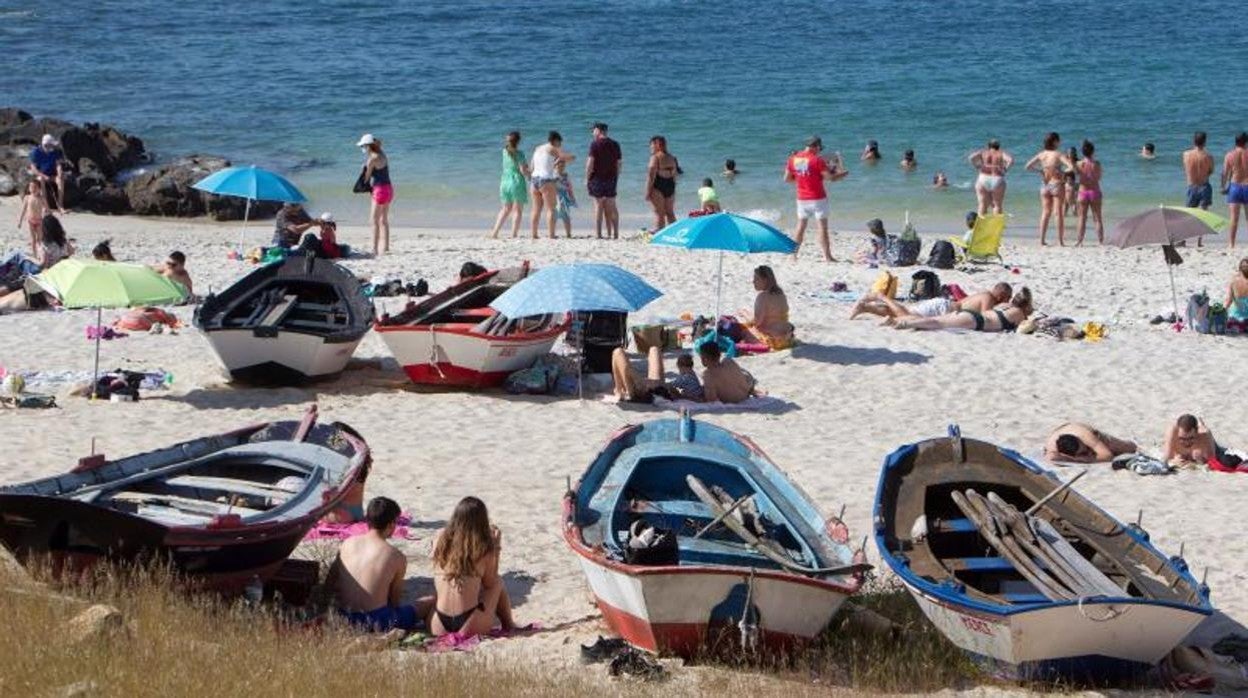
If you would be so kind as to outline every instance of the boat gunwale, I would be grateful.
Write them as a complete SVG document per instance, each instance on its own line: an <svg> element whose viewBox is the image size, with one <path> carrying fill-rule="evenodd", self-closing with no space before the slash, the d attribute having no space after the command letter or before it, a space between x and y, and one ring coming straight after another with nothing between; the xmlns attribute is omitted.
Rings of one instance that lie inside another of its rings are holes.
<svg viewBox="0 0 1248 698"><path fill-rule="evenodd" d="M877 483L873 514L873 536L878 552L891 571L899 577L912 589L955 610L967 609L1001 618L1070 606L1109 605L1146 605L1168 607L1208 616L1215 610L1206 592L1188 569L1176 565L1172 557L1165 555L1137 530L1124 524L1091 500L1072 490L1067 491L1082 499L1086 505L1114 523L1138 545L1162 560L1195 591L1200 600L1198 604L1130 596L1116 597L1097 596L1068 600L1056 600L1015 604L997 604L971 597L964 592L955 592L917 574L898 557L899 551L890 550L886 540L886 525L883 519L881 498L886 481L900 464L918 450L921 444L950 439L946 436L926 439L901 446L885 456ZM1013 464L1049 480L1057 487L1063 484L1054 471L1044 468L1015 450L977 439L963 439L981 443L991 448Z"/></svg>

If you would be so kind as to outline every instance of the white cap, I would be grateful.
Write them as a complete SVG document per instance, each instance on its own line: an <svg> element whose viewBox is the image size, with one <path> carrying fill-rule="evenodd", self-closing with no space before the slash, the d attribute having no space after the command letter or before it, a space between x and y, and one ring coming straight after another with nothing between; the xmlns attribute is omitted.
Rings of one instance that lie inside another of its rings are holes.
<svg viewBox="0 0 1248 698"><path fill-rule="evenodd" d="M360 147L371 145L376 141L375 137L370 133L365 133L359 140L356 145Z"/></svg>
<svg viewBox="0 0 1248 698"><path fill-rule="evenodd" d="M333 223L334 219L332 213L328 212L321 213L319 218L323 222L329 223Z"/></svg>
<svg viewBox="0 0 1248 698"><path fill-rule="evenodd" d="M56 146L58 143L56 138L50 134L44 134L41 139L41 146L47 147L48 146Z"/></svg>

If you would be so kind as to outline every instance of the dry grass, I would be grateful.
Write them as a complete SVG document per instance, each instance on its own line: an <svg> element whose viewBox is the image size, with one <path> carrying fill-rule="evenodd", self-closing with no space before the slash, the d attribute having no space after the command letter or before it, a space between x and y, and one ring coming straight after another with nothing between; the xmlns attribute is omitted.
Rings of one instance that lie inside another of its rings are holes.
<svg viewBox="0 0 1248 698"><path fill-rule="evenodd" d="M356 637L336 627L317 632L285 629L273 617L209 596L187 596L175 590L167 573L159 571L125 575L110 571L73 590L74 597L93 603L107 603L122 611L127 630L96 640L74 644L67 641L63 625L88 605L45 593L21 593L13 590L30 587L29 583L0 567L0 614L6 630L0 635L0 696L62 695L64 687L89 682L94 688L85 695L128 696L222 695L226 696L405 695L498 695L502 686L510 693L550 696L581 696L597 689L576 676L556 675L533 666L507 666L486 656L437 657L408 652L352 653L349 649Z"/></svg>
<svg viewBox="0 0 1248 698"><path fill-rule="evenodd" d="M22 575L0 566L0 615L7 629L0 636L0 695L65 695L65 686L90 684L88 695L122 696L177 695L429 695L452 696L503 695L580 696L595 694L664 694L681 693L795 696L931 690L969 687L977 677L971 664L929 625L900 587L878 585L855 601L907 626L907 632L897 640L849 630L831 631L821 645L782 663L715 662L696 667L675 668L673 681L651 685L609 680L603 666L569 672L569 661L543 662L541 658L481 652L455 656L437 656L414 652L352 652L358 637L337 626L314 631L293 629L274 616L211 596L190 595L178 590L170 573L162 569L122 572L102 568L93 579L72 589L73 597L12 591L32 584ZM122 611L127 629L105 638L75 644L68 641L63 626L90 603L106 603ZM571 642L559 654L576 652Z"/></svg>

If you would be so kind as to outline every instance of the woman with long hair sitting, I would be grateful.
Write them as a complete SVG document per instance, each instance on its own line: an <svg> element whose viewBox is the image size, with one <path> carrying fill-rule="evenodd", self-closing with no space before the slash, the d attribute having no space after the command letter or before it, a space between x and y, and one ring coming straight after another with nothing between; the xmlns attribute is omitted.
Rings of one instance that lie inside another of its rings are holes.
<svg viewBox="0 0 1248 698"><path fill-rule="evenodd" d="M501 547L501 532L490 524L486 506L481 500L470 496L462 499L457 505L447 526L439 532L433 548L434 579L436 598L430 629L435 636L454 633L469 637L489 633L497 621L505 631L515 628L510 601L498 572Z"/></svg>

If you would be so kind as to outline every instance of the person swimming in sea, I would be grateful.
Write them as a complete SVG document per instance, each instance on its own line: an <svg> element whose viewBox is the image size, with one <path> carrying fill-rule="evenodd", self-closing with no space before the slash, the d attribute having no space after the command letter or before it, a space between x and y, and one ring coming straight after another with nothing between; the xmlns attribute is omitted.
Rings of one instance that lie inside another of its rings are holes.
<svg viewBox="0 0 1248 698"><path fill-rule="evenodd" d="M879 150L879 146L877 140L869 140L864 148L860 157L860 161L870 163L878 162L881 158L881 154Z"/></svg>
<svg viewBox="0 0 1248 698"><path fill-rule="evenodd" d="M724 169L721 175L731 184L733 181L740 173L737 167L737 162L733 159L730 158L725 160Z"/></svg>

